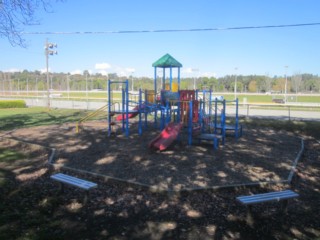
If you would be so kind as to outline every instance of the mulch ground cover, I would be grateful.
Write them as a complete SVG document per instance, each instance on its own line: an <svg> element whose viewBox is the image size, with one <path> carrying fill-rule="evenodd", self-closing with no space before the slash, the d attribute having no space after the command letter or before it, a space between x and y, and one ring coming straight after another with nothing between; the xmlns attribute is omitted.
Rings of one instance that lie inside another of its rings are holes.
<svg viewBox="0 0 320 240"><path fill-rule="evenodd" d="M190 239L320 239L320 224L317 219L320 214L320 161L319 157L320 145L317 140L304 136L297 136L291 133L269 129L244 129L244 136L237 141L232 137L228 137L225 145L214 151L211 143L204 143L188 146L184 140L175 143L165 151L161 152L148 149L148 142L160 133L156 130L145 131L140 137L133 130L128 139L120 135L108 138L105 122L93 122L85 126L79 135L75 133L74 125L65 125L29 128L2 133L1 146L23 151L27 155L26 160L12 164L1 163L0 239ZM285 189L290 188L299 193L300 197L290 201L286 215L281 211L279 203L275 202L254 205L252 218L248 218L247 209L235 201L235 196ZM81 203L85 192L68 186L63 193L59 192L59 185L50 179L50 175L59 171L90 180L98 183L98 188L91 190L88 204ZM293 163L301 147L301 137L304 138L305 150L295 172L292 184L270 184L246 187L240 185L244 183L253 185L258 182L280 182L288 178ZM56 148L55 163L69 167L68 169L47 164L50 153L49 148L42 148L37 145ZM220 188L227 185L238 185L234 188Z"/></svg>

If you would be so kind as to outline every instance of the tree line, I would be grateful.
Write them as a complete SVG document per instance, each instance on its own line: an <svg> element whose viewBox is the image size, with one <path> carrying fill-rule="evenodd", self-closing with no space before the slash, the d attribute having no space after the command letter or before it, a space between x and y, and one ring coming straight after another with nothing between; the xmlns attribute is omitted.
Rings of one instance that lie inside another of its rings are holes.
<svg viewBox="0 0 320 240"><path fill-rule="evenodd" d="M129 89L137 90L140 89L154 89L154 79L149 77L139 77L133 76L125 77L119 76L115 73L111 73L106 76L98 73L92 74L85 70L82 74L72 75L68 73L50 73L48 79L46 74L39 71L29 71L25 70L21 72L0 72L0 89L2 92L15 91L47 91L47 83L50 89L58 91L77 91L106 90L108 79L115 81L123 81L128 79L129 83ZM198 77L194 78L190 77L181 78L180 85L180 89L211 89L215 92L234 92L235 88L238 93L265 93L270 92L283 93L287 90L287 93L320 93L320 77L316 75L305 73L301 74L295 74L291 76L281 76L255 75L228 75L221 77ZM112 84L113 90L120 90L124 84ZM157 77L157 86L161 87L162 78ZM172 81L178 81L175 77ZM170 82L167 78L165 82Z"/></svg>

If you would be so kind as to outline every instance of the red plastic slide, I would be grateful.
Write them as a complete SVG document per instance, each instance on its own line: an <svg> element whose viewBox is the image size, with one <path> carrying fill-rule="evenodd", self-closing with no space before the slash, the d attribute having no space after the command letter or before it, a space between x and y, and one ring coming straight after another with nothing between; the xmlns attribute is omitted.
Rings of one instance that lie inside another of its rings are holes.
<svg viewBox="0 0 320 240"><path fill-rule="evenodd" d="M124 120L126 119L126 115L124 112L123 114L119 114L116 118L117 121L120 121L124 119ZM138 111L132 113L128 113L128 118L133 118L138 115ZM132 109L133 110L138 110L139 108L138 104L137 106Z"/></svg>
<svg viewBox="0 0 320 240"><path fill-rule="evenodd" d="M170 122L161 133L149 143L149 148L156 148L160 150L165 150L177 137L183 125L181 124L183 123L176 123Z"/></svg>

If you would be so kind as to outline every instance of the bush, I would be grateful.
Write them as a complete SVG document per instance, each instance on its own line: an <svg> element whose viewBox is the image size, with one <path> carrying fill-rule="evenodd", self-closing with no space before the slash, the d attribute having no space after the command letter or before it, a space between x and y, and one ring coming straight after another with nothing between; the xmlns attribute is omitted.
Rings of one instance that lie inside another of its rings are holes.
<svg viewBox="0 0 320 240"><path fill-rule="evenodd" d="M25 108L27 107L25 101L23 100L0 100L0 109L3 108Z"/></svg>

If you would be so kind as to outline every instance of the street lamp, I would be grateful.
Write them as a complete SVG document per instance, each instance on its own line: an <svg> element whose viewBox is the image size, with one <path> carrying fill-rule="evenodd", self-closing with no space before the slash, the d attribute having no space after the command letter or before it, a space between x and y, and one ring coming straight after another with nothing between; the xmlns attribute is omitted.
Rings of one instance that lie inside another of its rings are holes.
<svg viewBox="0 0 320 240"><path fill-rule="evenodd" d="M131 83L132 88L131 90L133 93L134 89L134 82L133 75L134 71L132 71L131 74L131 79L132 85Z"/></svg>
<svg viewBox="0 0 320 240"><path fill-rule="evenodd" d="M236 72L238 68L236 66L235 71L235 78L234 93L234 98L236 101L237 97L237 73Z"/></svg>
<svg viewBox="0 0 320 240"><path fill-rule="evenodd" d="M46 39L45 47L46 65L46 71L47 89L47 106L49 110L50 108L50 99L49 82L49 55L52 55L57 54L57 51L51 50L49 50L57 47L57 44L50 43L49 44L48 39Z"/></svg>
<svg viewBox="0 0 320 240"><path fill-rule="evenodd" d="M27 81L27 96L29 96L29 82L28 77L26 81Z"/></svg>
<svg viewBox="0 0 320 240"><path fill-rule="evenodd" d="M86 99L88 102L88 74L86 71L85 75L86 83Z"/></svg>
<svg viewBox="0 0 320 240"><path fill-rule="evenodd" d="M285 66L285 103L287 103L287 70L288 66Z"/></svg>
<svg viewBox="0 0 320 240"><path fill-rule="evenodd" d="M193 89L196 90L196 79L194 75L193 78ZM197 72L200 70L198 69L191 69L192 72Z"/></svg>
<svg viewBox="0 0 320 240"><path fill-rule="evenodd" d="M2 85L2 91L3 97L5 94L5 90L4 83L5 81L4 74L3 72Z"/></svg>
<svg viewBox="0 0 320 240"><path fill-rule="evenodd" d="M70 92L69 80L69 72L67 75L67 97L69 101L70 95L69 91Z"/></svg>
<svg viewBox="0 0 320 240"><path fill-rule="evenodd" d="M36 77L36 95L37 97L38 98L38 77ZM37 99L37 101L39 100Z"/></svg>

